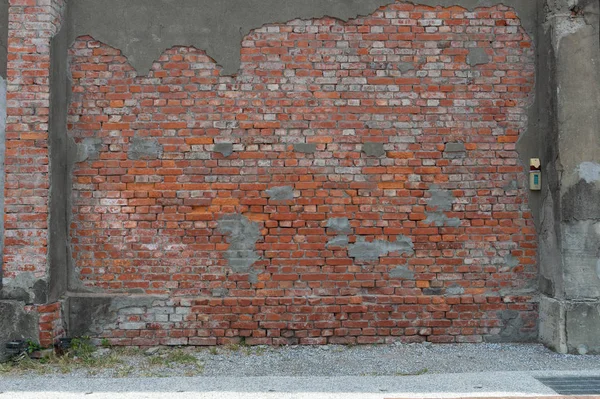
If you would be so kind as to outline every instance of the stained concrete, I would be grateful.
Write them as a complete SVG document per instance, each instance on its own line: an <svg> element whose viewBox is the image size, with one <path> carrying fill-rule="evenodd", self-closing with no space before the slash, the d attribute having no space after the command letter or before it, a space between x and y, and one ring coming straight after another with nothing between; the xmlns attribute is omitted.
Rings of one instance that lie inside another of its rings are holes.
<svg viewBox="0 0 600 399"><path fill-rule="evenodd" d="M130 141L128 151L128 158L134 160L139 160L143 159L146 160L159 159L163 152L163 147L159 144L158 139L150 137L133 137Z"/></svg>
<svg viewBox="0 0 600 399"><path fill-rule="evenodd" d="M279 186L277 187L273 187L265 191L267 195L271 200L281 201L279 200L294 200L294 188L290 186Z"/></svg>
<svg viewBox="0 0 600 399"><path fill-rule="evenodd" d="M395 242L380 240L376 240L369 242L366 241L364 237L358 237L356 242L350 245L348 251L348 256L361 261L372 261L393 252L400 254L414 254L414 244L410 238L402 236L398 236Z"/></svg>
<svg viewBox="0 0 600 399"><path fill-rule="evenodd" d="M38 341L38 315L34 312L26 312L24 309L24 303L18 301L0 300L0 362L6 361L7 357L5 350L5 343L11 340L17 340L15 339Z"/></svg>
<svg viewBox="0 0 600 399"><path fill-rule="evenodd" d="M233 271L237 273L249 273L251 266L261 258L256 251L256 244L261 236L258 224L249 220L245 216L237 214L223 215L218 221L218 230L220 233L228 236L229 246L225 253L225 257Z"/></svg>
<svg viewBox="0 0 600 399"><path fill-rule="evenodd" d="M240 49L243 38L253 29L268 24L284 23L296 19L309 19L327 16L343 20L371 14L380 7L392 4L392 0L221 0L217 2L210 0L159 0L151 2L143 0L131 0L124 2L117 0L106 0L101 3L94 0L80 0L70 3L72 10L70 20L71 25L70 42L79 36L88 35L121 50L139 74L146 74L163 51L176 45L191 46L202 49L222 67L225 75L237 74L240 64ZM536 1L505 0L501 3L515 8L529 34L535 34L536 10ZM468 9L498 5L498 0L421 0L414 3L435 6L454 6L458 4Z"/></svg>

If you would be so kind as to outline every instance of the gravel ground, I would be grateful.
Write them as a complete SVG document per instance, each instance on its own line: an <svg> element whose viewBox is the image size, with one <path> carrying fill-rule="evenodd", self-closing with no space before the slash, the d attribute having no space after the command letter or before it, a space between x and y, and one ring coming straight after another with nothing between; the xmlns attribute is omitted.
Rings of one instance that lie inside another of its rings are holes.
<svg viewBox="0 0 600 399"><path fill-rule="evenodd" d="M189 377L194 376L217 377L258 377L289 376L293 377L388 376L413 376L434 374L548 370L547 371L600 369L600 356L588 355L584 356L555 354L541 345L533 344L467 344L448 345L402 344L382 346L323 346L257 347L235 346L212 348L155 348L148 351L131 349L97 349L91 362L80 359L56 359L46 365L28 361L14 367L6 365L0 369L0 375L25 377L38 375L74 378L79 377L105 378L116 377Z"/></svg>

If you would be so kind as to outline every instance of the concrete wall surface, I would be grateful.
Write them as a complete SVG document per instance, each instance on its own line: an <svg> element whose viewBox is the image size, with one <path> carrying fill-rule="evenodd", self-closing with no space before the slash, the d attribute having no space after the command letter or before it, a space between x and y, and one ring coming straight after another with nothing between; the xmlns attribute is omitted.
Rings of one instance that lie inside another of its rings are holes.
<svg viewBox="0 0 600 399"><path fill-rule="evenodd" d="M415 3L389 0L275 0L171 1L53 1L11 6L0 0L0 95L5 85L8 96L0 96L0 132L7 151L4 169L6 204L0 306L8 306L19 332L0 325L0 337L35 335L47 346L63 334L109 339L113 345L213 345L244 341L250 344L298 344L420 342L543 342L561 352L600 353L596 332L600 327L600 137L597 128L600 93L598 0L547 0L422 0ZM529 158L542 160L542 191L528 190ZM40 24L7 24L11 22L38 17ZM11 37L11 62L7 63L7 38Z"/></svg>

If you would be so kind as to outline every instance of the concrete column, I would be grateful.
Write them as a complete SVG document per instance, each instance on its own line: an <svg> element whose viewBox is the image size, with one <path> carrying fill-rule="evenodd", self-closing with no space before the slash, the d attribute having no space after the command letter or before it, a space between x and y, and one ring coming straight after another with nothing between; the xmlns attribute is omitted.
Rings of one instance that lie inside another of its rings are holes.
<svg viewBox="0 0 600 399"><path fill-rule="evenodd" d="M561 353L600 353L600 79L599 0L548 0L545 29L549 44L548 53L540 55L547 58L547 83L552 90L549 94L547 110L549 122L545 136L547 149L545 164L546 186L541 220L540 249L541 294L540 307L540 339L546 344Z"/></svg>

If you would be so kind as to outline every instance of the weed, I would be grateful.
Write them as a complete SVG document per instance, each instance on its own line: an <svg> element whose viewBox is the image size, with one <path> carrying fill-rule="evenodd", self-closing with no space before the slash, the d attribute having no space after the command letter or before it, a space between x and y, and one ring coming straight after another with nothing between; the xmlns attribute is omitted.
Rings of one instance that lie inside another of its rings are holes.
<svg viewBox="0 0 600 399"><path fill-rule="evenodd" d="M416 376L425 374L429 371L428 370L427 368L424 368L414 372L396 372L395 375L398 376Z"/></svg>
<svg viewBox="0 0 600 399"><path fill-rule="evenodd" d="M101 341L101 346L105 348L110 348L111 346L110 342L107 338L103 338Z"/></svg>
<svg viewBox="0 0 600 399"><path fill-rule="evenodd" d="M218 354L218 350L216 346L214 346L209 349L209 353L212 355L216 355Z"/></svg>

